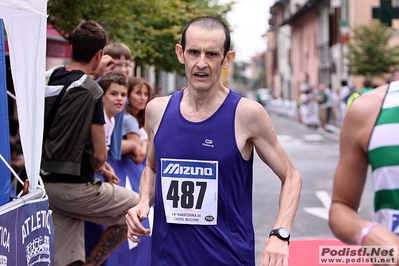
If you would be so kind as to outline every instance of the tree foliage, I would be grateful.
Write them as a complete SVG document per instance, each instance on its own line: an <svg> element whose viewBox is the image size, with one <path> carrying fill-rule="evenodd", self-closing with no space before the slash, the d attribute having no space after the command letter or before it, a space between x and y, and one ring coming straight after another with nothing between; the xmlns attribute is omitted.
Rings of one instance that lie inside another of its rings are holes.
<svg viewBox="0 0 399 266"><path fill-rule="evenodd" d="M392 67L396 67L399 62L399 46L390 46L389 42L392 36L393 30L390 28L379 22L374 22L368 25L362 25L355 27L348 46L349 50L348 56L349 62L349 67L352 74L373 77L379 77L391 71Z"/></svg>
<svg viewBox="0 0 399 266"><path fill-rule="evenodd" d="M175 44L180 42L181 33L185 24L193 18L202 15L216 16L227 22L225 18L226 14L230 11L234 2L224 5L218 4L218 1L204 0L136 0L132 1L120 0L49 0L48 5L48 11L49 15L48 22L52 24L64 37L68 38L75 27L82 20L94 20L103 26L107 32L110 40L122 42L129 46L131 50L133 59L137 65L145 66L150 65L154 65L157 71L164 70L170 72L176 71L182 72L184 68L178 63L174 50Z"/></svg>

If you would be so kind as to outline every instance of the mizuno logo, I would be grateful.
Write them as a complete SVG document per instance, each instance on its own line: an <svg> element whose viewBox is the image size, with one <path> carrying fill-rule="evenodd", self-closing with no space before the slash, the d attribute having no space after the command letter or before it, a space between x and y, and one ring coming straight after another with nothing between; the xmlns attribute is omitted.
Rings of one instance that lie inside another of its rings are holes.
<svg viewBox="0 0 399 266"><path fill-rule="evenodd" d="M206 176L211 176L214 174L212 168L195 166L181 166L180 164L176 163L171 163L166 166L166 167L163 172L163 174L171 174L188 175L192 175L199 176L197 175Z"/></svg>

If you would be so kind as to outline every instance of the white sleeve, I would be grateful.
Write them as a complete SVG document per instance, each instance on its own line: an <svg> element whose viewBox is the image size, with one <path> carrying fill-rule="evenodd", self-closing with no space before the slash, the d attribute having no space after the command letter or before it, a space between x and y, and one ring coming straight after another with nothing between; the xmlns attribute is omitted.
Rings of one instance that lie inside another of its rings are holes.
<svg viewBox="0 0 399 266"><path fill-rule="evenodd" d="M143 142L143 140L147 140L148 139L148 135L144 128L142 126L139 130L140 136L140 138Z"/></svg>

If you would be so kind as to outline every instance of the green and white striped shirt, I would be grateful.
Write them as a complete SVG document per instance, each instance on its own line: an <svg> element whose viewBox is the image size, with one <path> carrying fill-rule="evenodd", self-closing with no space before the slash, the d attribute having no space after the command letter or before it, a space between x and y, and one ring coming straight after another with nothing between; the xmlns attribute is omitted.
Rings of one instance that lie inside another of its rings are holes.
<svg viewBox="0 0 399 266"><path fill-rule="evenodd" d="M395 81L390 84L382 106L381 111L378 117L370 139L368 150L368 158L371 166L375 193L374 204L375 215L374 220L399 235L399 81Z"/></svg>

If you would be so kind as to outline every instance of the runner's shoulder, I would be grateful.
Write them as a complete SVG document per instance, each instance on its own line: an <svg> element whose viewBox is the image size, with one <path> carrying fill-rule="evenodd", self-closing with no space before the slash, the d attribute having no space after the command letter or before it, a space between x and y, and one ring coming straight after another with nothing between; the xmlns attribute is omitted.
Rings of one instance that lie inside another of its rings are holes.
<svg viewBox="0 0 399 266"><path fill-rule="evenodd" d="M353 116L359 118L363 117L367 119L378 114L382 105L383 100L386 94L388 87L388 83L375 89L369 92L363 94L356 98L351 104L346 116L351 117Z"/></svg>

